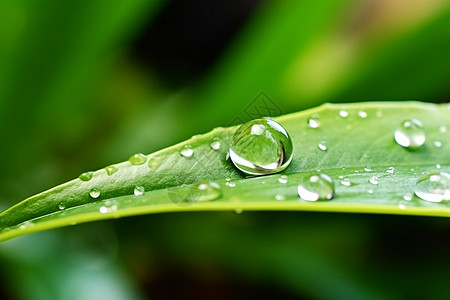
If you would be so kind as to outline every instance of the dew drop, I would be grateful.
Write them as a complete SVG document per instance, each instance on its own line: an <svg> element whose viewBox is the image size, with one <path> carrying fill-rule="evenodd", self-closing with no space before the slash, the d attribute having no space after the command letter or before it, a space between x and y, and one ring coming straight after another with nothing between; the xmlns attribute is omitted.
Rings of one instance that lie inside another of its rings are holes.
<svg viewBox="0 0 450 300"><path fill-rule="evenodd" d="M184 157L188 157L186 158L192 157L193 153L193 150L191 145L185 145L180 149L179 153Z"/></svg>
<svg viewBox="0 0 450 300"><path fill-rule="evenodd" d="M222 194L220 187L216 182L208 181L201 181L192 185L187 196L187 198L191 203L195 203L205 201L211 201L220 198Z"/></svg>
<svg viewBox="0 0 450 300"><path fill-rule="evenodd" d="M143 194L144 194L145 190L146 189L142 186L136 186L134 189L134 194L135 196L139 196Z"/></svg>
<svg viewBox="0 0 450 300"><path fill-rule="evenodd" d="M288 182L288 176L286 175L282 175L278 180L280 183L285 184Z"/></svg>
<svg viewBox="0 0 450 300"><path fill-rule="evenodd" d="M228 182L225 184L229 187L234 188L236 185L237 184L230 182Z"/></svg>
<svg viewBox="0 0 450 300"><path fill-rule="evenodd" d="M359 112L357 113L360 118L367 118L367 112L360 110L361 111L357 111Z"/></svg>
<svg viewBox="0 0 450 300"><path fill-rule="evenodd" d="M441 165L440 164L436 164L436 168L439 169L441 168Z"/></svg>
<svg viewBox="0 0 450 300"><path fill-rule="evenodd" d="M247 174L254 175L261 175L277 173L285 169L290 163L292 159L293 149L291 138L285 129L278 123L270 119L257 119L246 123L239 127L234 136L229 152L231 160L238 169Z"/></svg>
<svg viewBox="0 0 450 300"><path fill-rule="evenodd" d="M383 116L383 112L381 111L376 111L375 115L377 115L375 116L379 118Z"/></svg>
<svg viewBox="0 0 450 300"><path fill-rule="evenodd" d="M150 158L148 162L148 165L149 169L154 170L158 168L159 164L159 162L154 158Z"/></svg>
<svg viewBox="0 0 450 300"><path fill-rule="evenodd" d="M369 194L373 194L375 192L371 189L369 189L368 192Z"/></svg>
<svg viewBox="0 0 450 300"><path fill-rule="evenodd" d="M309 118L308 118L307 122L309 127L312 128L318 128L320 125L320 116L318 114L314 114Z"/></svg>
<svg viewBox="0 0 450 300"><path fill-rule="evenodd" d="M110 165L112 166L105 167L106 172L108 176L110 176L117 172L118 170L114 165Z"/></svg>
<svg viewBox="0 0 450 300"><path fill-rule="evenodd" d="M66 205L62 202L61 201L58 205L58 209L60 210L64 210L66 207Z"/></svg>
<svg viewBox="0 0 450 300"><path fill-rule="evenodd" d="M340 183L345 186L351 186L351 183L349 179L348 178L344 178Z"/></svg>
<svg viewBox="0 0 450 300"><path fill-rule="evenodd" d="M433 145L437 148L441 148L442 146L442 142L438 140L434 140L436 141L433 141Z"/></svg>
<svg viewBox="0 0 450 300"><path fill-rule="evenodd" d="M140 153L138 153L131 156L128 161L133 165L141 165L145 163L147 159L147 158L144 154Z"/></svg>
<svg viewBox="0 0 450 300"><path fill-rule="evenodd" d="M90 171L88 172L82 173L78 178L82 180L83 181L88 181L92 179L94 172Z"/></svg>
<svg viewBox="0 0 450 300"><path fill-rule="evenodd" d="M89 193L91 197L95 199L99 197L100 196L100 192L97 188L93 188L89 191L91 192Z"/></svg>
<svg viewBox="0 0 450 300"><path fill-rule="evenodd" d="M374 176L372 176L369 180L370 183L374 185L378 185L379 183L378 177Z"/></svg>
<svg viewBox="0 0 450 300"><path fill-rule="evenodd" d="M439 130L442 134L443 133L447 132L447 127L445 125L441 125L439 128Z"/></svg>
<svg viewBox="0 0 450 300"><path fill-rule="evenodd" d="M323 173L319 173L321 174L316 174L309 176L303 178L298 186L298 194L301 199L308 201L314 201L329 200L334 197L334 187L332 179L327 175Z"/></svg>
<svg viewBox="0 0 450 300"><path fill-rule="evenodd" d="M406 193L403 197L403 199L407 201L411 201L413 196L412 193Z"/></svg>
<svg viewBox="0 0 450 300"><path fill-rule="evenodd" d="M283 195L276 195L275 198L275 200L280 201L281 201L285 200L285 196Z"/></svg>
<svg viewBox="0 0 450 300"><path fill-rule="evenodd" d="M212 142L210 144L211 149L215 150L219 150L221 146L221 145L220 141L218 137L214 137L212 140Z"/></svg>
<svg viewBox="0 0 450 300"><path fill-rule="evenodd" d="M348 112L345 110L340 110L339 112L339 116L343 118L349 117L348 116Z"/></svg>
<svg viewBox="0 0 450 300"><path fill-rule="evenodd" d="M422 124L419 120L415 119L411 119L403 122L399 128L395 131L394 138L397 143L398 144L403 147L414 150L420 147L424 144L426 139L424 130Z"/></svg>
<svg viewBox="0 0 450 300"><path fill-rule="evenodd" d="M373 171L372 170L371 167L367 166L369 167L366 167L365 166L364 171L369 172Z"/></svg>
<svg viewBox="0 0 450 300"><path fill-rule="evenodd" d="M450 200L450 174L443 172L431 172L419 178L415 186L414 193L420 198L426 201L433 202L440 202Z"/></svg>
<svg viewBox="0 0 450 300"><path fill-rule="evenodd" d="M321 141L318 145L318 148L323 151L326 151L327 149L326 143L325 141Z"/></svg>
<svg viewBox="0 0 450 300"><path fill-rule="evenodd" d="M108 212L108 208L105 206L101 206L99 210L100 212L100 213L104 214Z"/></svg>
<svg viewBox="0 0 450 300"><path fill-rule="evenodd" d="M386 173L391 173L392 175L395 171L395 168L393 167L389 167L386 171Z"/></svg>

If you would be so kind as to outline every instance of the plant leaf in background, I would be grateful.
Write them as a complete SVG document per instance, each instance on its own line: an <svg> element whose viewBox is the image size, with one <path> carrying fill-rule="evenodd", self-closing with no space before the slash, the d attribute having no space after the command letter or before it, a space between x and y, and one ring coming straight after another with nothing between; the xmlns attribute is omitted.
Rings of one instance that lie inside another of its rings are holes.
<svg viewBox="0 0 450 300"><path fill-rule="evenodd" d="M290 133L295 152L291 165L282 173L286 178L275 175L244 179L234 168L226 156L235 128L218 128L207 134L195 137L181 144L159 151L147 157L141 154L131 156L129 161L94 172L83 173L78 179L32 197L7 210L0 214L0 240L35 231L94 220L147 213L200 210L309 210L343 212L364 212L450 216L447 205L430 203L416 199L412 203L408 198L412 198L415 183L420 175L438 170L449 171L450 162L447 154L450 146L448 132L450 113L448 105L423 104L411 102L372 103L358 104L326 105L319 108L276 118ZM330 202L313 204L298 202L297 187L308 174L315 173L317 169L329 175L337 182L346 177L347 182L336 186L338 196ZM410 151L393 142L393 134L403 121L419 117L427 129L425 136L429 142L417 151ZM196 195L189 194L194 190L184 185L211 181L215 182L208 194L203 196L208 201L196 203ZM319 118L320 126L308 127L308 119L312 116Z"/></svg>

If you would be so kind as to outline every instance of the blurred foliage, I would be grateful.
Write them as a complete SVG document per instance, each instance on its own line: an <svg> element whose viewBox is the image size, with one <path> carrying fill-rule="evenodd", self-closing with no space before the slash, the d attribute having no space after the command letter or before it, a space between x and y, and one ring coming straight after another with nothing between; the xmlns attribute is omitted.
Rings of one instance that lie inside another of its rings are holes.
<svg viewBox="0 0 450 300"><path fill-rule="evenodd" d="M216 126L227 126L263 90L287 113L327 102L374 100L419 100L442 102L449 100L450 62L450 6L447 0L429 0L223 1L213 4L206 1L171 1L167 3L140 0L110 1L2 0L0 4L0 114L1 154L0 207L4 208L31 195L75 177L83 171L126 159L133 152L149 153ZM201 213L185 215L150 216L96 223L31 235L0 245L1 299L99 299L99 295L111 299L165 298L172 296L195 298L256 298L271 294L288 298L339 299L422 298L445 299L448 294L448 220L427 218L299 213L246 213L242 215ZM199 58L209 53L211 59L197 61L184 52L189 48ZM163 37L154 35L153 24L165 29ZM148 47L155 40L160 47Z"/></svg>

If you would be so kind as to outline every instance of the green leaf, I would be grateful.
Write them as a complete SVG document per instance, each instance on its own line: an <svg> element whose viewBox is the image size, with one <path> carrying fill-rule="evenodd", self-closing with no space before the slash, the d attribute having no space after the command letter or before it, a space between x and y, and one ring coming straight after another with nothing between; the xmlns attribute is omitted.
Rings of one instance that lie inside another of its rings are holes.
<svg viewBox="0 0 450 300"><path fill-rule="evenodd" d="M206 134L193 137L189 140L144 157L134 156L128 161L115 165L113 169L102 169L94 172L91 180L76 179L29 198L0 213L0 240L5 240L28 233L91 221L152 213L186 211L240 210L293 210L401 214L432 216L450 216L450 211L446 204L426 202L414 196L412 200L403 200L405 195L412 195L415 182L424 173L438 170L450 173L450 109L449 105L439 105L414 102L373 102L354 104L326 104L316 108L275 118L290 133L294 147L294 157L289 167L280 174L248 178L236 170L227 157L227 151L236 127L217 128ZM332 200L318 203L299 200L297 186L304 176L318 171L328 174L334 180L336 193ZM418 151L410 151L396 144L393 138L394 131L405 119L418 118L424 125L427 141ZM220 186L221 196L215 199L190 198L191 184L204 180L216 182ZM308 128L307 121L312 114L319 114L321 125L317 128ZM191 157L183 157L179 152L188 145L194 151ZM136 187L143 187L146 192L137 196L133 193ZM348 178L353 185L349 186L340 184L342 177ZM210 144L216 140L220 142L220 148L214 151ZM320 150L317 145L326 141L327 151ZM278 181L283 174L288 176L286 184ZM93 189L101 194L95 199L90 196ZM380 183L376 184L368 182L375 175ZM341 109L348 112L347 118L339 115ZM434 141L440 141L442 145L438 148ZM395 172L385 172L392 166ZM366 113L368 117L362 117L361 111Z"/></svg>

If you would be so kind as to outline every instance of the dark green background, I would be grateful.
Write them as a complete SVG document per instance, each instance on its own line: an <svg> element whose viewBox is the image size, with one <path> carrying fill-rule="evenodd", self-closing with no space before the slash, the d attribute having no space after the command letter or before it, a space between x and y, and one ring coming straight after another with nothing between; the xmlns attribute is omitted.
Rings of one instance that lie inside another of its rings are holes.
<svg viewBox="0 0 450 300"><path fill-rule="evenodd" d="M446 103L450 97L450 6L444 0L388 0L216 1L112 1L2 0L0 4L0 123L1 153L0 208L5 208L29 196L76 177L82 172L125 160L135 152L150 153L218 126L225 126L249 119L257 114L283 114L315 106L325 102L348 102L378 100L417 100ZM319 213L246 212L237 213L200 213L153 215L87 224L25 236L0 244L0 299L166 299L170 297L193 299L258 299L264 296L304 299L446 299L450 294L449 223L447 219L419 217ZM271 112L257 109L261 96L270 104Z"/></svg>

